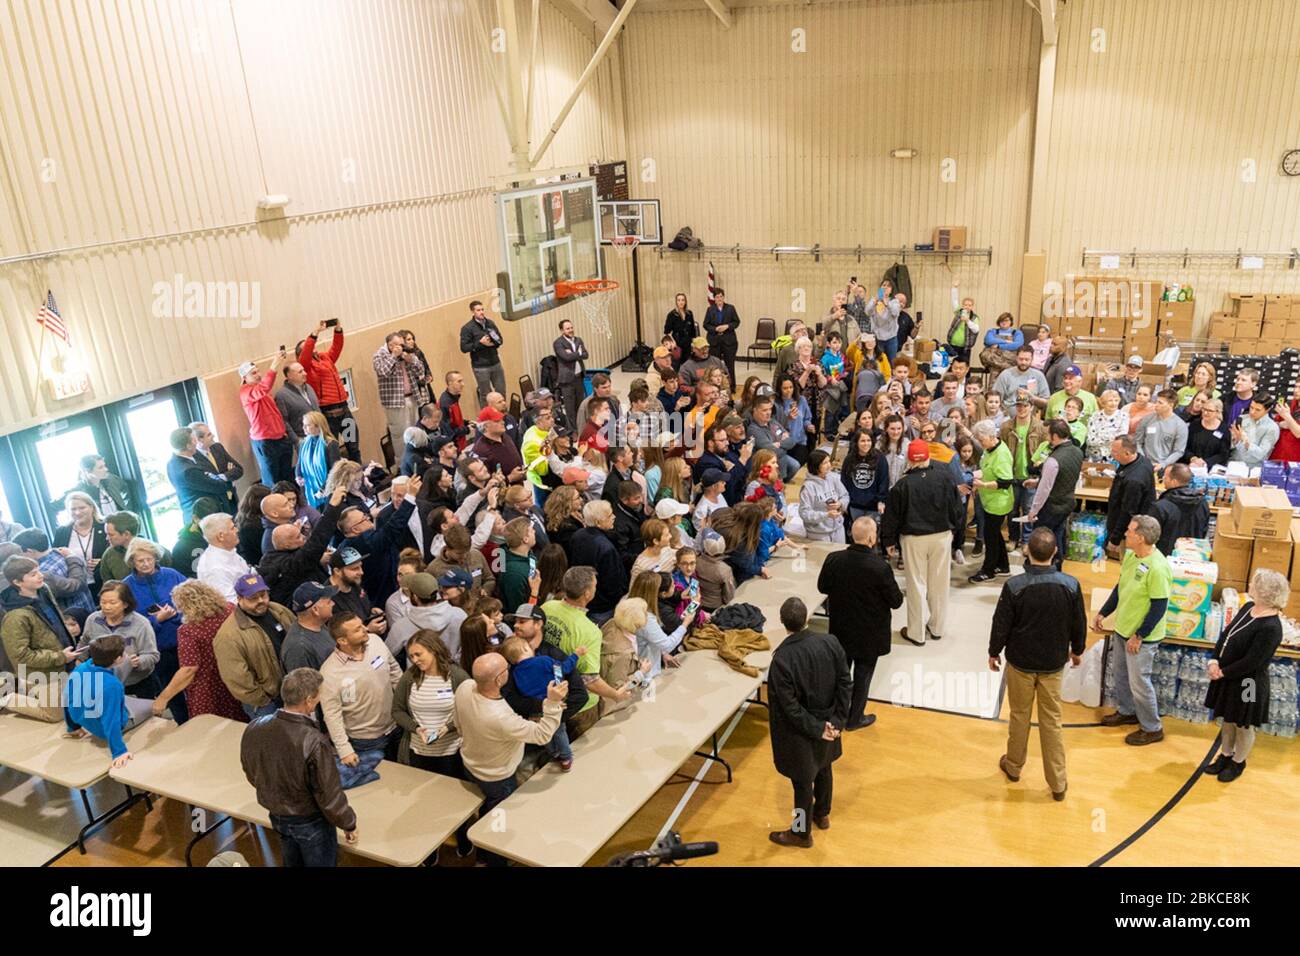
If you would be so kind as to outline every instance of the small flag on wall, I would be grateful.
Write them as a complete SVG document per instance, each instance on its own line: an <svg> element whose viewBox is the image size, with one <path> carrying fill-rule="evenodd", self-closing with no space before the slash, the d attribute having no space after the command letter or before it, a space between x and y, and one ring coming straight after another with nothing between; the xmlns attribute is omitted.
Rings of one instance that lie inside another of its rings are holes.
<svg viewBox="0 0 1300 956"><path fill-rule="evenodd" d="M714 298L716 285L715 278L715 269L713 264L710 260L708 271L707 280L707 285L708 297L710 301Z"/></svg>
<svg viewBox="0 0 1300 956"><path fill-rule="evenodd" d="M44 303L38 310L36 314L36 321L46 330L62 339L66 344L70 345L70 339L68 331L57 308L52 292L47 289L47 297Z"/></svg>

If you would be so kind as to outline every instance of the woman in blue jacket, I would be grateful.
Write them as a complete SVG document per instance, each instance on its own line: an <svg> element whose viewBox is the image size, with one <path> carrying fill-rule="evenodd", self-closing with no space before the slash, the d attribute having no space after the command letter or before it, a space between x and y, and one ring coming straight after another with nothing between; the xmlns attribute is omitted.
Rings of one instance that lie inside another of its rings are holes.
<svg viewBox="0 0 1300 956"><path fill-rule="evenodd" d="M984 349L980 356L981 364L996 373L1014 365L1016 352L1025 343L1022 331L1013 327L1014 317L1006 311L998 316L994 327L989 329L985 334L983 340Z"/></svg>
<svg viewBox="0 0 1300 956"><path fill-rule="evenodd" d="M181 622L179 614L172 603L172 590L187 579L173 568L160 566L162 552L157 544L137 536L129 545L125 557L127 565L132 571L124 582L132 592L140 612L150 621L156 637L159 657L155 672L162 685L167 686L179 668L177 635ZM169 702L169 708L177 723L182 723L189 717L184 696L179 694Z"/></svg>
<svg viewBox="0 0 1300 956"><path fill-rule="evenodd" d="M815 433L814 424L809 404L802 394L796 381L788 375L783 375L777 382L777 396L773 419L795 437L795 443L789 450L789 455L802 465L806 463L810 451L809 440Z"/></svg>

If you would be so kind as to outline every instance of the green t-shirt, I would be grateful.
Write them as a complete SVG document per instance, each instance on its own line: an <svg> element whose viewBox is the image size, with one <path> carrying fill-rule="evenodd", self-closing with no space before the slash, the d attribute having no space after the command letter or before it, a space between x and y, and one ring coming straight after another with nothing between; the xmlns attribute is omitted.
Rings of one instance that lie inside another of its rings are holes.
<svg viewBox="0 0 1300 956"><path fill-rule="evenodd" d="M1013 478L1011 454L1005 443L1000 442L994 448L983 452L980 462L981 481L1009 480ZM993 515L1004 515L1010 512L1014 503L1014 488L986 488L982 487L978 489L981 504L986 512Z"/></svg>
<svg viewBox="0 0 1300 956"><path fill-rule="evenodd" d="M1154 548L1147 556L1140 558L1131 550L1126 551L1121 566L1118 603L1115 619L1115 632L1127 639L1135 634L1146 616L1152 600L1168 599L1171 593L1171 569L1165 556ZM1154 642L1162 640L1166 632L1164 617L1143 641Z"/></svg>
<svg viewBox="0 0 1300 956"><path fill-rule="evenodd" d="M544 639L567 654L574 654L577 647L585 647L586 654L578 659L576 669L577 674L599 676L602 645L602 635L600 629L590 620L585 609L572 606L560 600L550 600L542 608L547 617L544 629ZM589 692L587 702L579 712L584 712L597 704L598 696Z"/></svg>
<svg viewBox="0 0 1300 956"><path fill-rule="evenodd" d="M1050 396L1045 409L1044 421L1049 421L1061 417L1066 401L1070 396L1062 389L1055 392ZM1076 396L1083 402L1083 409L1079 417L1086 427L1088 420L1098 409L1098 404L1095 395L1085 389L1080 389Z"/></svg>
<svg viewBox="0 0 1300 956"><path fill-rule="evenodd" d="M1086 447L1088 432L1087 426L1081 418L1071 423L1068 423L1072 438L1082 447Z"/></svg>
<svg viewBox="0 0 1300 956"><path fill-rule="evenodd" d="M1193 385L1187 385L1177 390L1177 407L1182 408L1190 404L1195 395L1200 389ZM1221 399L1221 391L1215 387L1212 398L1217 399Z"/></svg>
<svg viewBox="0 0 1300 956"><path fill-rule="evenodd" d="M1029 429L1029 425L1016 425L1015 430L1018 440L1014 463L1014 478L1024 480L1028 475L1028 460L1027 437Z"/></svg>

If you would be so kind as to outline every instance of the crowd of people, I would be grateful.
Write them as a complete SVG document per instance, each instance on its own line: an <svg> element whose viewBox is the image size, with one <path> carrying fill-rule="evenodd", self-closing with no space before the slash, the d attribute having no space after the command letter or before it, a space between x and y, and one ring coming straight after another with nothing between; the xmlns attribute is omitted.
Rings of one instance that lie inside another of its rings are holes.
<svg viewBox="0 0 1300 956"><path fill-rule="evenodd" d="M358 839L345 794L386 758L476 783L488 813L516 788L525 757L573 768L572 742L679 660L683 643L713 621L747 579L768 577L772 555L814 541L844 544L818 572L840 655L815 656L821 697L837 702L815 759L798 759L797 802L817 822L829 815L829 767L840 731L870 726L866 704L877 657L889 651L891 609L908 605L902 638L920 647L954 633L947 612L951 565L979 561L973 585L1011 575L1011 554L1023 550L1028 571L1004 590L990 659L1006 649L1017 716L1036 693L1051 695L1067 656L1082 652L1082 606L1060 567L1077 480L1086 460L1113 461L1117 471L1108 506L1108 552L1122 562L1116 632L1133 650L1115 723L1140 723L1131 744L1160 739L1147 647L1158 643L1168 582L1161 556L1179 536L1203 536L1209 513L1189 469L1300 451L1299 394L1277 411L1251 370L1238 374L1227 411L1211 365L1198 365L1178 392L1145 383L1137 355L1094 395L1063 338L1044 326L1022 332L1005 313L984 337L983 374L969 366L980 325L971 298L958 299L945 338L946 370L936 379L917 357L907 294L884 280L873 293L850 282L814 328L796 320L775 346L774 375L736 381L738 311L718 288L699 329L685 295L678 294L650 368L619 395L609 374L588 375L589 350L566 319L554 344L554 386L528 392L518 421L510 412L500 357L503 335L476 300L458 339L477 383L478 412L462 407L464 376L447 371L440 394L413 332L393 332L371 360L397 468L363 460L349 395L338 370L344 329L331 319L261 370L250 361L237 370L259 481L236 493L244 472L204 421L175 429L167 472L183 510L184 529L170 548L144 538L125 485L90 456L57 533L0 526L4 651L28 679L2 706L108 740L115 766L129 760L123 695L181 722L204 713L250 722L242 763L294 864L332 861L337 828ZM1014 607L1050 607L1079 625L1052 654L1023 649L1034 638ZM39 690L66 675L106 688L107 718L68 709ZM1003 770L1014 780L1023 764L1028 721L1015 718ZM1064 795L1064 763L1044 742L1052 792ZM1245 714L1235 745L1244 762L1257 709ZM1276 581L1252 591L1257 607L1279 607ZM782 623L802 634L808 612L792 607ZM789 702L800 694L798 667L781 684ZM782 839L808 846L807 829ZM462 828L457 853L474 852Z"/></svg>

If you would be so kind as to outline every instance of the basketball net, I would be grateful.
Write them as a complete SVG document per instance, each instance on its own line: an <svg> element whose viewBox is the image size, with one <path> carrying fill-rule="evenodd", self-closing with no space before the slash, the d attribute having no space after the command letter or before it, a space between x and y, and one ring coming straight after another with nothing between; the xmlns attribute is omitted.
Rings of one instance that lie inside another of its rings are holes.
<svg viewBox="0 0 1300 956"><path fill-rule="evenodd" d="M640 242L640 237L633 235L629 236L612 238L610 242L618 256L620 261L626 262L630 261L635 250L638 246Z"/></svg>
<svg viewBox="0 0 1300 956"><path fill-rule="evenodd" d="M584 317L595 332L612 339L612 329L609 323L609 311L619 286L618 281L603 279L574 281L561 281L556 283L555 290L558 298L575 297Z"/></svg>

